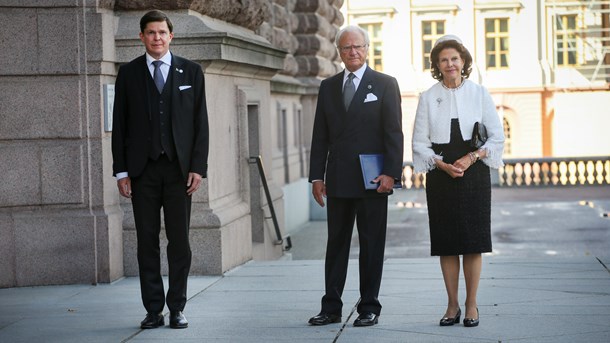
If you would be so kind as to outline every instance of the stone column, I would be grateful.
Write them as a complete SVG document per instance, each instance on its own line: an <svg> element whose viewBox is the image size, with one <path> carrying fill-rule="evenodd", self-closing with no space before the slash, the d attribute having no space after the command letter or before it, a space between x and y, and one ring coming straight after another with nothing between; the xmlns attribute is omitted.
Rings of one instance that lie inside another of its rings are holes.
<svg viewBox="0 0 610 343"><path fill-rule="evenodd" d="M298 47L295 56L299 68L296 77L304 84L316 88L301 97L304 115L303 120L303 136L305 140L306 154L308 159L311 145L311 135L317 99L317 91L321 80L337 73L342 69L339 55L334 43L335 36L344 20L340 10L344 0L303 0L297 2L295 10L298 20L298 26L293 32L298 41Z"/></svg>
<svg viewBox="0 0 610 343"><path fill-rule="evenodd" d="M325 78L333 75L341 69L339 56L334 44L334 39L339 27L343 24L343 16L339 10L344 0L302 0L297 2L295 12L298 18L298 26L294 33L298 40L299 47L295 54L299 66L298 77L306 83L315 83L314 79L321 78Z"/></svg>
<svg viewBox="0 0 610 343"><path fill-rule="evenodd" d="M0 174L3 178L0 194L0 287L55 284L108 282L123 276L121 216L117 198L111 195L116 187L111 176L108 135L104 132L102 86L113 66L105 62L111 53L113 15L102 5L70 1L36 2L36 8L23 2L12 1L13 5L4 6L0 12L0 19L7 25L1 34L0 68Z"/></svg>
<svg viewBox="0 0 610 343"><path fill-rule="evenodd" d="M193 256L191 274L220 274L227 270L252 259L255 249L262 256L277 258L282 254L282 247L274 245L273 230L262 230L262 236L254 241L252 228L255 224L250 213L265 210L266 201L258 201L255 206L250 197L251 192L262 193L260 189L251 189L251 177L248 161L250 147L249 140L256 138L257 142L253 143L263 156L266 165L271 165L268 140L270 135L264 131L269 130L269 106L270 80L283 66L285 52L275 48L261 37L242 27L211 19L191 10L174 8L162 8L170 17L174 25L174 36L170 48L173 53L200 63L204 69L210 130L210 148L208 176L199 192L194 195L190 233ZM146 10L135 11L117 11L118 27L115 36L118 62L125 63L144 53L144 48L139 38L139 20ZM124 226L125 275L137 275L136 244L135 226L130 202L124 201L122 208L125 214ZM256 106L258 114L256 118L260 132L255 135L249 133L248 106ZM279 214L283 213L282 203L273 203ZM164 273L167 269L164 255L162 261ZM161 232L162 245L166 244L164 232ZM281 199L281 193L274 193L274 199ZM160 250L165 254L164 247Z"/></svg>

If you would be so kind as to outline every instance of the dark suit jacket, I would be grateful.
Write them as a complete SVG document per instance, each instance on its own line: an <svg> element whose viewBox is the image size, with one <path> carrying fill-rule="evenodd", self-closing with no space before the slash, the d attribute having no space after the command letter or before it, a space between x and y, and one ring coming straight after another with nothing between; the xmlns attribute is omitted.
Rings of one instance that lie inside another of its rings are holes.
<svg viewBox="0 0 610 343"><path fill-rule="evenodd" d="M153 79L146 63L145 54L120 67L116 81L113 115L113 131L112 135L113 169L114 174L127 171L130 177L138 177L142 172L147 162L151 145L151 125L150 100L148 96L146 77ZM171 113L172 129L177 156L183 176L186 180L189 172L195 172L206 178L209 141L208 122L204 80L201 65L172 54L172 64L170 68L173 79L171 94ZM179 86L192 86L180 91Z"/></svg>
<svg viewBox="0 0 610 343"><path fill-rule="evenodd" d="M327 196L354 198L379 195L374 191L365 191L358 154L384 153L384 163L383 174L400 180L402 172L403 144L401 100L399 88L395 78L375 71L367 67L348 110L344 108L342 93L343 83L343 72L322 81L320 86L315 117L310 157L310 166L309 181L325 179ZM370 92L377 97L376 101L364 102Z"/></svg>

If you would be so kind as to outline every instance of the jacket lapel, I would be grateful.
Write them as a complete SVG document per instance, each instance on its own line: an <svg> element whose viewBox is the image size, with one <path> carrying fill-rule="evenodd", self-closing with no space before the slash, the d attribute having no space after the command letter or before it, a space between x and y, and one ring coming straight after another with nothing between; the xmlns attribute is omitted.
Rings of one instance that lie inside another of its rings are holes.
<svg viewBox="0 0 610 343"><path fill-rule="evenodd" d="M363 113L358 109L361 109L367 94L373 91L373 86L372 81L373 81L371 68L367 67L360 82L350 106L351 111L356 115L360 115Z"/></svg>
<svg viewBox="0 0 610 343"><path fill-rule="evenodd" d="M152 76L150 72L149 68L147 64L146 56L145 54L141 56L141 62L140 62L142 77L134 77L135 82L140 82L140 86L135 88L143 92L142 96L146 101L146 113L150 122L152 115L150 93L149 84L148 79L152 80Z"/></svg>
<svg viewBox="0 0 610 343"><path fill-rule="evenodd" d="M336 131L340 134L344 129L346 124L346 110L343 103L343 72L336 74L333 78L329 80L328 88L330 93L330 97L332 105L332 111L335 123L335 127L339 129Z"/></svg>
<svg viewBox="0 0 610 343"><path fill-rule="evenodd" d="M178 108L179 102L178 104L179 94L179 86L184 85L185 73L183 69L183 62L181 58L172 54L172 64L170 68L170 72L173 79L171 85L172 108L171 115L175 115L179 113Z"/></svg>

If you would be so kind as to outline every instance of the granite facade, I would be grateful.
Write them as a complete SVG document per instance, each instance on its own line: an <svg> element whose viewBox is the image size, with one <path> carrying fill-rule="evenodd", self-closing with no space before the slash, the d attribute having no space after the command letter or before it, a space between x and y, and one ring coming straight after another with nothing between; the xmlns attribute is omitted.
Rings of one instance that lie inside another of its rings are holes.
<svg viewBox="0 0 610 343"><path fill-rule="evenodd" d="M168 12L174 24L173 52L201 63L206 77L211 140L209 177L193 199L191 238L193 254L192 274L219 274L251 259L275 259L283 254L282 246L277 244L272 222L268 218L270 205L264 195L256 166L249 162L250 157L260 155L266 167L272 202L281 224L284 220L282 186L302 176L303 162L302 147L309 142L304 138L285 155L278 150L278 107L291 117L288 137L310 135L318 81L339 71L338 57L332 42L337 29L344 22L339 11L343 0L242 0L68 1L7 0L0 5L0 17L6 28L0 35L3 46L0 55L0 171L5 181L0 192L0 287L78 283L110 282L126 275L136 275L135 246L135 229L130 201L119 198L112 172L111 133L104 130L104 85L113 84L119 66L145 52L138 36L140 16L147 10L157 8ZM277 158L288 155L288 163Z"/></svg>

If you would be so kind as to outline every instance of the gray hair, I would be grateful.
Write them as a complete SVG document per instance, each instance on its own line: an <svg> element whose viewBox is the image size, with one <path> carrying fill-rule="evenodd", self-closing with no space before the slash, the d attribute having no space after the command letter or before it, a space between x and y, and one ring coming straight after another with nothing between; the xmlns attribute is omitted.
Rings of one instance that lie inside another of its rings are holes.
<svg viewBox="0 0 610 343"><path fill-rule="evenodd" d="M350 25L345 27L338 31L335 37L335 44L338 48L340 39L344 33L350 32L353 33L358 33L362 35L364 39L364 43L368 46L370 42L368 34L368 32L360 27L355 25Z"/></svg>

